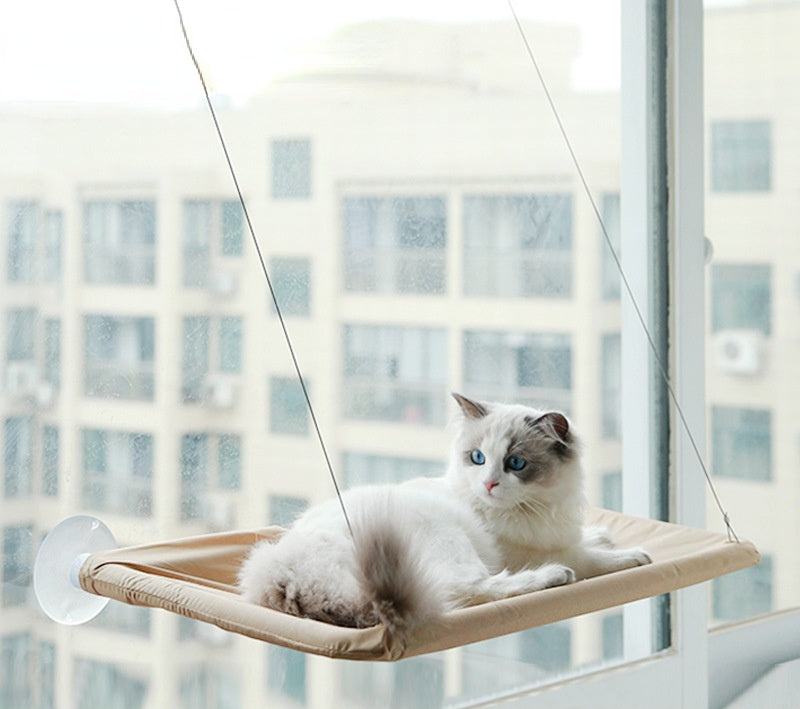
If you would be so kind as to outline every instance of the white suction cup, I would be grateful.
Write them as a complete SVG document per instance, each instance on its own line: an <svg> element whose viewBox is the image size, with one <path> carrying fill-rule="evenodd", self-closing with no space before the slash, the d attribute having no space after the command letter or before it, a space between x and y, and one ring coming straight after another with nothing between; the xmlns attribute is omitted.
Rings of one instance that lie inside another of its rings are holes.
<svg viewBox="0 0 800 709"><path fill-rule="evenodd" d="M52 619L61 624L75 625L87 622L93 618L105 607L109 599L86 592L80 586L78 575L81 567L91 553L117 547L112 533L104 523L93 517L85 515L76 515L65 519L52 529L42 542L36 557L33 574L33 584L36 597L43 611Z"/></svg>

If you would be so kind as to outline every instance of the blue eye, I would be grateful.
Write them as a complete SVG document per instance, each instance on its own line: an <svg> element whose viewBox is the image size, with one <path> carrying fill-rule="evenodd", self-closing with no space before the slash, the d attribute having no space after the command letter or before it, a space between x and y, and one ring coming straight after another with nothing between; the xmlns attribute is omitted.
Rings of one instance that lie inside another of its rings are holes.
<svg viewBox="0 0 800 709"><path fill-rule="evenodd" d="M526 466L527 462L525 459L517 455L510 455L506 460L506 464L507 468L513 471L520 471Z"/></svg>
<svg viewBox="0 0 800 709"><path fill-rule="evenodd" d="M485 462L485 456L482 451L478 449L474 449L470 454L470 458L474 464L479 465L483 465Z"/></svg>

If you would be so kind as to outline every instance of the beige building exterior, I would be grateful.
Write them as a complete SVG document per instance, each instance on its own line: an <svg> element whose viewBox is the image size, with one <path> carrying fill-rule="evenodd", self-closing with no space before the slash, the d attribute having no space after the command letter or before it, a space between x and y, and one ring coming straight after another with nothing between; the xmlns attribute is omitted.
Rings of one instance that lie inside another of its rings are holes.
<svg viewBox="0 0 800 709"><path fill-rule="evenodd" d="M465 700L620 655L622 620L616 611L392 667L336 663L270 648L161 613L112 606L87 627L57 627L38 611L26 576L42 535L70 513L86 512L104 519L122 544L289 521L303 506L331 496L333 490L254 248L206 110L168 112L110 107L8 107L0 112L3 308L1 320L5 485L0 507L4 539L3 594L0 609L4 663L11 668L0 706L91 707L124 700L141 707L364 706ZM594 505L619 505L620 455L619 287L591 205L585 196L511 23L457 26L388 22L344 29L323 51L327 68L276 81L266 93L237 109L214 97L247 207L338 478L345 486L442 472L448 449L449 391L565 408L583 432L587 450L587 495ZM708 289L728 306L709 309L709 439L716 448L737 457L736 431L747 425L772 466L768 474L728 474L724 458L718 484L737 525L770 559L766 572L739 582L755 590L754 613L796 603L797 565L788 541L798 494L798 397L787 395L787 382L797 382L800 252L789 238L794 222L792 163L780 157L794 142L796 101L777 102L762 81L765 67L736 62L740 92L731 95L729 67L744 35L773 41L778 20L784 32L775 52L791 53L800 7L712 11L707 17L709 154L708 238L715 244ZM610 233L615 238L619 206L620 117L618 92L573 92L569 72L581 38L575 28L532 26L529 35ZM740 182L717 165L728 146L755 134L757 154L767 134L768 184ZM712 593L713 615L723 620L733 616L740 601L727 585ZM765 298L769 322L757 306L740 322L737 292ZM483 655L506 659L491 679L473 669ZM751 223L762 227L754 257ZM780 53L774 66L791 66L791 58ZM761 525L778 513L781 525Z"/></svg>

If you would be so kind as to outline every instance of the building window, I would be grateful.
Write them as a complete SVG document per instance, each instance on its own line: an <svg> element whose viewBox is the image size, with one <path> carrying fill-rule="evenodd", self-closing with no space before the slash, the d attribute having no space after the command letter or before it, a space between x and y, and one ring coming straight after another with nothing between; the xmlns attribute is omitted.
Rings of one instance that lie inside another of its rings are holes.
<svg viewBox="0 0 800 709"><path fill-rule="evenodd" d="M380 697L385 698L381 705L383 709L437 709L450 703L445 701L444 670L444 662L441 654L410 658L398 663L360 662L339 663L338 667L340 675L339 680L341 698L338 703L344 706L355 707L364 705L364 697ZM468 704L455 702L462 705Z"/></svg>
<svg viewBox="0 0 800 709"><path fill-rule="evenodd" d="M601 506L606 509L617 511L622 511L622 475L620 471L614 471L602 475L601 486Z"/></svg>
<svg viewBox="0 0 800 709"><path fill-rule="evenodd" d="M309 430L309 416L307 403L300 384L296 377L271 377L269 384L269 429L271 433L306 436Z"/></svg>
<svg viewBox="0 0 800 709"><path fill-rule="evenodd" d="M542 674L568 670L571 665L572 645L572 635L570 622L560 622L509 635L494 638L465 647L462 656L462 675L464 679L462 691L468 696L485 696L503 690L508 680L500 674L482 672L488 661L501 667L512 662L517 682L533 682L541 678Z"/></svg>
<svg viewBox="0 0 800 709"><path fill-rule="evenodd" d="M8 204L7 241L7 281L14 283L33 283L36 279L36 246L38 207L34 201L13 201Z"/></svg>
<svg viewBox="0 0 800 709"><path fill-rule="evenodd" d="M223 272L215 269L216 257L237 257L242 255L244 222L243 213L239 202L226 200L201 200L193 199L183 201L182 249L183 285L189 287L205 287L210 285L219 288L222 283Z"/></svg>
<svg viewBox="0 0 800 709"><path fill-rule="evenodd" d="M222 527L233 523L234 511L230 499L224 492L241 489L241 439L239 435L196 432L184 434L181 438L180 464L181 482L180 517L182 521L202 520L211 525Z"/></svg>
<svg viewBox="0 0 800 709"><path fill-rule="evenodd" d="M427 196L423 197L370 197L348 198L343 199L344 257L344 288L349 291L403 293L443 293L445 288L447 226L446 203L444 197Z"/></svg>
<svg viewBox="0 0 800 709"><path fill-rule="evenodd" d="M603 223L607 234L601 232L600 237L601 259L601 293L603 300L619 300L621 291L621 276L614 255L621 260L621 222L620 199L619 193L603 195L601 206ZM613 254L605 237L607 235L614 252Z"/></svg>
<svg viewBox="0 0 800 709"><path fill-rule="evenodd" d="M39 693L38 702L35 709L55 709L56 705L55 692L56 660L56 648L54 643L44 641L38 643L38 650L36 660L36 671L34 677L34 681ZM1 701L0 706L4 706Z"/></svg>
<svg viewBox="0 0 800 709"><path fill-rule="evenodd" d="M85 359L84 382L86 396L92 397L152 400L154 396L155 323L153 317L120 317L104 315L89 315L84 317L85 337Z"/></svg>
<svg viewBox="0 0 800 709"><path fill-rule="evenodd" d="M189 670L180 680L180 708L185 709L197 709L201 707L220 709L237 709L242 706L240 685L237 677L225 671L219 667L210 667L202 666Z"/></svg>
<svg viewBox="0 0 800 709"><path fill-rule="evenodd" d="M55 283L61 280L63 242L63 213L58 210L45 210L43 214L43 262L42 277L44 282Z"/></svg>
<svg viewBox="0 0 800 709"><path fill-rule="evenodd" d="M43 380L51 385L54 390L59 390L61 381L60 375L61 353L61 321L57 319L48 319L44 321L44 349Z"/></svg>
<svg viewBox="0 0 800 709"><path fill-rule="evenodd" d="M281 312L285 316L295 316L306 317L310 315L311 286L310 263L307 258L271 258L270 263L270 274L275 293ZM270 304L274 312L274 303Z"/></svg>
<svg viewBox="0 0 800 709"><path fill-rule="evenodd" d="M224 316L212 318L204 316L187 316L183 318L182 335L182 403L206 403L221 408L228 408L233 405L235 398L235 383L228 377L220 377L216 374L233 375L241 373L243 362L243 349L244 325L242 316ZM212 342L216 343L215 347L211 347Z"/></svg>
<svg viewBox="0 0 800 709"><path fill-rule="evenodd" d="M31 681L31 637L29 633L15 633L2 636L0 640L0 707L16 708L33 707L33 689Z"/></svg>
<svg viewBox="0 0 800 709"><path fill-rule="evenodd" d="M711 272L711 325L713 333L725 330L757 330L767 335L771 334L771 266L758 264L713 264Z"/></svg>
<svg viewBox="0 0 800 709"><path fill-rule="evenodd" d="M464 197L464 291L466 295L487 296L566 298L571 295L572 267L572 200L569 194L538 194L534 195L473 195Z"/></svg>
<svg viewBox="0 0 800 709"><path fill-rule="evenodd" d="M464 385L476 398L521 403L540 408L554 408L568 413L571 406L572 364L571 335L558 333L549 334L485 331L467 331L464 335Z"/></svg>
<svg viewBox="0 0 800 709"><path fill-rule="evenodd" d="M711 126L711 186L713 192L762 192L771 190L772 154L772 127L769 121L754 120L756 121L714 121Z"/></svg>
<svg viewBox="0 0 800 709"><path fill-rule="evenodd" d="M144 518L151 517L153 512L153 436L148 434L94 429L83 429L82 434L83 458L83 473L82 496L84 506L91 509Z"/></svg>
<svg viewBox="0 0 800 709"><path fill-rule="evenodd" d="M287 528L299 517L305 512L309 505L308 500L302 497L278 495L271 495L269 499L269 516L268 523L272 525L276 525Z"/></svg>
<svg viewBox="0 0 800 709"><path fill-rule="evenodd" d="M31 582L33 558L33 527L29 525L3 527L2 607L23 606L27 604Z"/></svg>
<svg viewBox="0 0 800 709"><path fill-rule="evenodd" d="M185 316L182 321L182 402L187 403L199 403L204 400L206 379L209 371L209 354L210 318L206 316Z"/></svg>
<svg viewBox="0 0 800 709"><path fill-rule="evenodd" d="M621 337L619 333L611 333L602 336L601 345L601 401L602 433L604 438L611 439L620 439L622 427L621 414L621 390L622 386L621 367Z"/></svg>
<svg viewBox="0 0 800 709"><path fill-rule="evenodd" d="M147 681L122 670L114 664L86 659L77 659L74 664L72 679L75 695L73 705L76 709L89 709L101 707L133 709L144 707L148 689Z"/></svg>
<svg viewBox="0 0 800 709"><path fill-rule="evenodd" d="M204 518L203 502L208 488L209 469L209 449L208 434L202 433L185 434L181 438L180 461L181 481L180 520L185 521Z"/></svg>
<svg viewBox="0 0 800 709"><path fill-rule="evenodd" d="M602 656L604 660L611 660L621 658L623 654L624 643L623 638L623 613L617 612L602 617Z"/></svg>
<svg viewBox="0 0 800 709"><path fill-rule="evenodd" d="M446 416L445 401L447 374L447 334L445 329L365 325L345 325L344 330L344 415L348 418L362 420L376 420L431 425L443 424Z"/></svg>
<svg viewBox="0 0 800 709"><path fill-rule="evenodd" d="M217 460L218 464L218 481L220 489L231 490L239 490L241 486L242 456L241 447L241 436L233 434L221 434L218 438Z"/></svg>
<svg viewBox="0 0 800 709"><path fill-rule="evenodd" d="M6 315L6 359L10 362L33 361L35 357L35 338L37 315L36 310L32 308L16 308L7 310Z"/></svg>
<svg viewBox="0 0 800 709"><path fill-rule="evenodd" d="M46 496L57 496L59 491L60 440L59 428L45 424L42 428L42 479L41 484L42 494Z"/></svg>
<svg viewBox="0 0 800 709"><path fill-rule="evenodd" d="M32 416L23 416L6 419L4 423L4 494L6 498L16 498L28 496L32 493L34 420Z"/></svg>
<svg viewBox="0 0 800 709"><path fill-rule="evenodd" d="M306 690L307 676L306 657L303 653L276 645L268 645L267 650L267 686L271 694L287 697L296 702L298 706L306 706Z"/></svg>
<svg viewBox="0 0 800 709"><path fill-rule="evenodd" d="M156 233L155 203L151 201L89 201L84 204L84 265L86 282L98 284L116 284L147 285L155 283L155 243Z"/></svg>
<svg viewBox="0 0 800 709"><path fill-rule="evenodd" d="M345 451L343 455L342 482L346 488L363 485L401 483L414 478L425 477L436 477L444 475L445 465L443 461L369 454Z"/></svg>
<svg viewBox="0 0 800 709"><path fill-rule="evenodd" d="M769 410L715 406L711 410L712 452L713 474L722 477L767 481L772 478L772 451L771 414Z"/></svg>
<svg viewBox="0 0 800 709"><path fill-rule="evenodd" d="M734 621L768 613L772 610L773 568L773 559L768 555L763 555L759 565L714 579L712 583L712 599L713 617L720 621Z"/></svg>
<svg viewBox="0 0 800 709"><path fill-rule="evenodd" d="M311 141L307 139L286 139L282 140L273 140L271 144L271 194L273 199L307 199L311 198L312 170Z"/></svg>
<svg viewBox="0 0 800 709"><path fill-rule="evenodd" d="M219 319L219 370L227 373L240 373L242 369L243 318L238 316L224 316Z"/></svg>

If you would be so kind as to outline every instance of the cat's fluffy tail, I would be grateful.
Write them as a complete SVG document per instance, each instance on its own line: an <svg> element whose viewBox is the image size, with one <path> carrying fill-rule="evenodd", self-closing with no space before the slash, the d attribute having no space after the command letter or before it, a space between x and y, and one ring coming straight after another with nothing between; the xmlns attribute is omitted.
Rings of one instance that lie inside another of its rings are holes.
<svg viewBox="0 0 800 709"><path fill-rule="evenodd" d="M353 521L356 555L356 573L363 592L371 602L375 613L395 640L403 643L410 632L440 616L448 607L443 588L435 579L435 570L429 562L430 556L422 546L423 542L415 527L410 514L394 505L389 495L378 510L373 509Z"/></svg>

